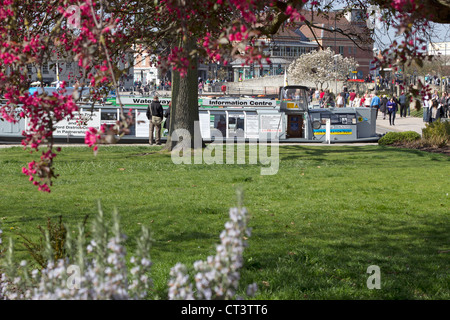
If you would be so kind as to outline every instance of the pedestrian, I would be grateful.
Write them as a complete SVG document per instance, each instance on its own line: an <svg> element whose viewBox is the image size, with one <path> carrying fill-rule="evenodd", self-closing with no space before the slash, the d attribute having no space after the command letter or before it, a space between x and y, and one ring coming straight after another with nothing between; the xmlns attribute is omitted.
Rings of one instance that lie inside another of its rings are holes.
<svg viewBox="0 0 450 320"><path fill-rule="evenodd" d="M356 97L356 93L355 90L352 90L349 94L349 101L350 107L354 107L353 101L354 101Z"/></svg>
<svg viewBox="0 0 450 320"><path fill-rule="evenodd" d="M386 95L383 95L380 101L380 111L381 111L383 116L383 120L387 119L386 118L386 116L387 104L388 100Z"/></svg>
<svg viewBox="0 0 450 320"><path fill-rule="evenodd" d="M430 122L432 123L440 119L440 114L439 105L437 100L433 98L431 103L431 107L429 111L430 113Z"/></svg>
<svg viewBox="0 0 450 320"><path fill-rule="evenodd" d="M387 102L386 107L387 105L387 109L389 116L389 121L390 125L394 125L395 127L395 118L397 110L397 104L393 96L391 99Z"/></svg>
<svg viewBox="0 0 450 320"><path fill-rule="evenodd" d="M155 139L156 145L161 145L161 124L163 117L163 109L157 95L155 95L151 104L147 109L147 117L150 121L149 128L149 144L153 146L153 140L154 130L156 129L155 135Z"/></svg>
<svg viewBox="0 0 450 320"><path fill-rule="evenodd" d="M434 99L438 100L439 99L439 95L437 90L435 90L434 93L433 93L431 98Z"/></svg>
<svg viewBox="0 0 450 320"><path fill-rule="evenodd" d="M324 100L323 105L324 103L324 108L329 108L334 106L334 102L333 95L330 91L331 90L327 90L324 96Z"/></svg>
<svg viewBox="0 0 450 320"><path fill-rule="evenodd" d="M365 102L365 99L366 95L362 95L361 99L360 100L359 107L363 107Z"/></svg>
<svg viewBox="0 0 450 320"><path fill-rule="evenodd" d="M319 103L322 108L323 106L323 101L325 93L321 88L319 95Z"/></svg>
<svg viewBox="0 0 450 320"><path fill-rule="evenodd" d="M376 117L375 119L379 118L378 117L378 112L380 105L380 98L375 94L371 100L371 104L370 106L371 108L375 108L376 110Z"/></svg>
<svg viewBox="0 0 450 320"><path fill-rule="evenodd" d="M338 95L336 99L336 104L338 108L340 108L344 107L344 98L342 94L342 93Z"/></svg>
<svg viewBox="0 0 450 320"><path fill-rule="evenodd" d="M371 95L368 93L367 92L364 100L364 107L370 107L371 103L371 99L372 99Z"/></svg>
<svg viewBox="0 0 450 320"><path fill-rule="evenodd" d="M429 99L430 99L429 94L426 94L423 99L423 122L428 123L429 121L429 109L430 103L431 103Z"/></svg>
<svg viewBox="0 0 450 320"><path fill-rule="evenodd" d="M406 107L407 99L405 93L402 91L400 96L399 97L400 113L400 117L405 117L406 119L406 111L407 111Z"/></svg>
<svg viewBox="0 0 450 320"><path fill-rule="evenodd" d="M358 108L356 107L360 107L361 99L360 95L358 93L353 100L352 103L351 107Z"/></svg>

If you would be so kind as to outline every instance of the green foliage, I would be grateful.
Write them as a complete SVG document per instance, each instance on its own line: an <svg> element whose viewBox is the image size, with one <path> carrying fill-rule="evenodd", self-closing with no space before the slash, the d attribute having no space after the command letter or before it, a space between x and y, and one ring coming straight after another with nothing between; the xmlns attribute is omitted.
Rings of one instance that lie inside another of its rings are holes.
<svg viewBox="0 0 450 320"><path fill-rule="evenodd" d="M245 250L239 295L245 296L246 284L256 282L258 286L257 300L383 299L387 300L450 299L450 285L448 269L448 234L450 197L446 194L450 164L448 156L416 150L381 147L377 145L357 146L280 145L280 169L275 176L260 176L260 165L174 165L169 154L155 153L156 146L101 146L96 158L88 148L65 147L59 156L64 160L58 164L61 173L51 194L37 193L17 169L19 162L26 164L31 157L20 148L0 149L0 170L4 178L0 190L0 208L5 246L13 235L12 227L35 239L40 236L36 224L45 225L47 216L62 213L64 221L73 231L88 212L91 222L95 219L97 199L101 200L108 221L115 207L120 213L123 232L129 236L125 243L128 252L136 252L139 246L137 242L143 226L153 230L152 259L155 263L151 272L153 284L149 297L166 299L170 270L178 262L188 266L215 253L214 246L227 218L227 208L234 205L236 186L243 186L245 193L245 206L251 214L249 224L253 231ZM382 290L368 290L366 286L368 265L379 265L382 273ZM29 258L25 250L16 250L16 261ZM25 193L28 198L29 206L23 201Z"/></svg>
<svg viewBox="0 0 450 320"><path fill-rule="evenodd" d="M404 132L389 132L385 135L378 141L379 145L391 145L396 143L409 142L415 141L420 139L422 137L417 132L411 131L406 131Z"/></svg>
<svg viewBox="0 0 450 320"><path fill-rule="evenodd" d="M426 128L422 129L423 136L423 140L427 143L435 147L439 147L440 148L445 146L449 144L450 140L450 122L446 121L441 121L440 120L426 125Z"/></svg>
<svg viewBox="0 0 450 320"><path fill-rule="evenodd" d="M23 240L23 245L34 260L40 267L42 269L46 268L48 260L57 261L71 255L72 247L70 235L66 227L63 223L62 216L59 216L57 223L51 222L51 218L47 218L47 223L45 229L39 225L37 228L40 232L40 237L38 240L34 240L20 232L18 234ZM87 214L82 225L85 225L89 216Z"/></svg>

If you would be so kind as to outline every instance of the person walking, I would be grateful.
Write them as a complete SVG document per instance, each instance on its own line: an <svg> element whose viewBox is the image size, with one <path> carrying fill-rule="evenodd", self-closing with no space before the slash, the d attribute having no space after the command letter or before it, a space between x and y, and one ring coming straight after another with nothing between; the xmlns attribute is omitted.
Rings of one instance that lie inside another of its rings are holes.
<svg viewBox="0 0 450 320"><path fill-rule="evenodd" d="M371 99L372 99L371 95L367 92L364 100L364 107L370 107L371 105Z"/></svg>
<svg viewBox="0 0 450 320"><path fill-rule="evenodd" d="M440 114L439 105L437 99L434 99L433 97L431 104L430 111L429 109L430 115L430 122L432 123L440 119Z"/></svg>
<svg viewBox="0 0 450 320"><path fill-rule="evenodd" d="M327 108L334 107L334 103L333 94L329 91L331 90L327 90L326 92L323 100L324 108Z"/></svg>
<svg viewBox="0 0 450 320"><path fill-rule="evenodd" d="M383 120L387 119L386 118L387 104L388 100L386 95L383 95L381 99L380 100L380 111L381 111L383 116Z"/></svg>
<svg viewBox="0 0 450 320"><path fill-rule="evenodd" d="M349 94L349 101L350 107L354 107L354 104L353 103L356 97L356 93L355 90L352 90Z"/></svg>
<svg viewBox="0 0 450 320"><path fill-rule="evenodd" d="M429 99L430 99L429 94L426 94L423 99L423 122L428 123L429 123L429 109L430 103L431 103Z"/></svg>
<svg viewBox="0 0 450 320"><path fill-rule="evenodd" d="M338 108L340 108L344 107L344 98L342 94L342 93L338 95L336 99L336 104Z"/></svg>
<svg viewBox="0 0 450 320"><path fill-rule="evenodd" d="M404 92L402 91L400 96L399 97L400 113L400 117L405 117L406 119L406 113L407 109L406 108L406 96Z"/></svg>
<svg viewBox="0 0 450 320"><path fill-rule="evenodd" d="M390 125L394 125L395 127L395 118L397 110L397 104L394 98L395 97L391 97L389 101L388 101L386 105L389 116L389 121Z"/></svg>
<svg viewBox="0 0 450 320"><path fill-rule="evenodd" d="M359 94L357 94L353 100L351 106L351 107L355 108L359 108L361 104L361 98Z"/></svg>
<svg viewBox="0 0 450 320"><path fill-rule="evenodd" d="M322 109L323 105L323 101L325 93L321 88L319 95L319 103Z"/></svg>
<svg viewBox="0 0 450 320"><path fill-rule="evenodd" d="M365 97L367 96L363 95L362 96L359 102L359 107L363 107L365 104Z"/></svg>
<svg viewBox="0 0 450 320"><path fill-rule="evenodd" d="M154 130L156 129L155 135L155 139L156 145L161 145L161 124L163 117L163 109L157 95L155 96L151 104L147 109L147 117L150 121L149 128L149 144L153 146L153 140Z"/></svg>

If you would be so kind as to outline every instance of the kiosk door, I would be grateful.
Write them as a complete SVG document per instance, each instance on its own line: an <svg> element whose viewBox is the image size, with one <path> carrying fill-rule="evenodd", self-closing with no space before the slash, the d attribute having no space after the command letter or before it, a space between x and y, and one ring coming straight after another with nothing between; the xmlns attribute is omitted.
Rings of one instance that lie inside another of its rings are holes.
<svg viewBox="0 0 450 320"><path fill-rule="evenodd" d="M303 119L302 115L288 115L288 119L287 134L288 138L302 138L303 132Z"/></svg>

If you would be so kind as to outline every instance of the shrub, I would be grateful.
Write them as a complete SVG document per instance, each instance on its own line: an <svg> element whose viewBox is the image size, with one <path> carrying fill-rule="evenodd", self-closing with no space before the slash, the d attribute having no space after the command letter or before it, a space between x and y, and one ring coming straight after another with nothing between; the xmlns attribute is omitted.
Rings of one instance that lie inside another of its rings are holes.
<svg viewBox="0 0 450 320"><path fill-rule="evenodd" d="M411 131L407 131L403 132L389 132L380 139L379 138L378 144L381 145L392 145L396 143L409 142L411 142L419 139L422 137L417 132Z"/></svg>
<svg viewBox="0 0 450 320"><path fill-rule="evenodd" d="M39 241L33 241L27 236L19 232L18 235L24 240L23 245L32 257L40 266L42 270L47 266L47 262L44 257L44 253L46 249L46 239L49 238L49 243L52 249L54 261L65 258L68 253L66 249L66 238L70 234L63 223L62 216L59 216L57 223L53 223L49 217L47 220L47 224L45 229L40 226L37 227L41 234ZM87 214L82 225L84 227L88 218Z"/></svg>
<svg viewBox="0 0 450 320"><path fill-rule="evenodd" d="M438 121L426 125L426 127L422 131L422 135L425 142L435 147L443 147L449 144L450 140L450 122L446 121L442 121L438 120Z"/></svg>

